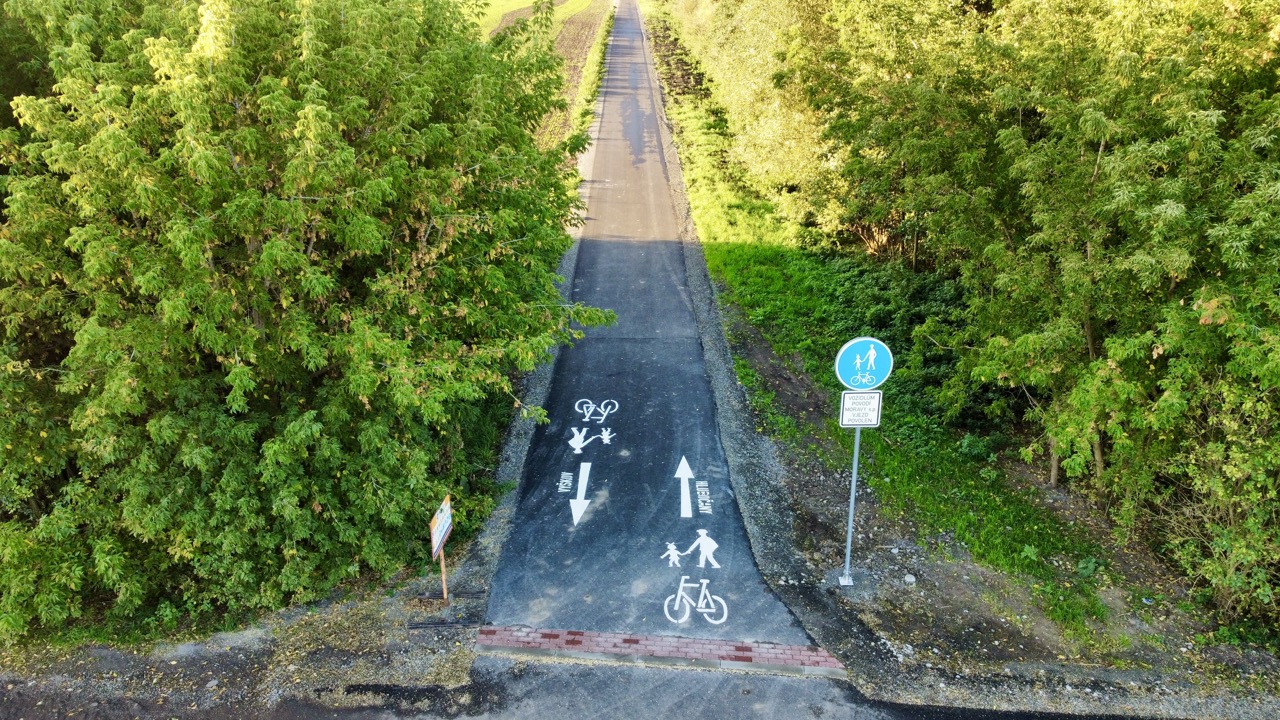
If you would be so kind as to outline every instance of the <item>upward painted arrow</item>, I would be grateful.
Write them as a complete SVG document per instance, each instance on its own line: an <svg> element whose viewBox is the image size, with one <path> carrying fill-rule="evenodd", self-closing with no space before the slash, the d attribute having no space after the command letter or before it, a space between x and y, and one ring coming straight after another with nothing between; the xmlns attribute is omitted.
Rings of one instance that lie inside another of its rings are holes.
<svg viewBox="0 0 1280 720"><path fill-rule="evenodd" d="M574 526L578 524L590 501L585 499L586 492L591 465L591 463L581 463L578 479L576 499L571 499L570 502Z"/></svg>
<svg viewBox="0 0 1280 720"><path fill-rule="evenodd" d="M681 518L692 518L692 507L689 481L695 476L689 465L686 458L682 456L679 466L674 476L681 480Z"/></svg>

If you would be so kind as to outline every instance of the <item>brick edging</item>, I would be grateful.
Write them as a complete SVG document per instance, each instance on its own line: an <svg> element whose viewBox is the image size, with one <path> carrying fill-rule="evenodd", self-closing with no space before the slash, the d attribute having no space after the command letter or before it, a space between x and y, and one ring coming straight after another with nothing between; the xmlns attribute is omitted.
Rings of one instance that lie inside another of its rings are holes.
<svg viewBox="0 0 1280 720"><path fill-rule="evenodd" d="M836 658L820 647L784 645L780 644L590 631L543 629L504 626L486 626L479 630L476 642L477 649L570 658L608 660L636 663L786 674L846 678L846 670Z"/></svg>

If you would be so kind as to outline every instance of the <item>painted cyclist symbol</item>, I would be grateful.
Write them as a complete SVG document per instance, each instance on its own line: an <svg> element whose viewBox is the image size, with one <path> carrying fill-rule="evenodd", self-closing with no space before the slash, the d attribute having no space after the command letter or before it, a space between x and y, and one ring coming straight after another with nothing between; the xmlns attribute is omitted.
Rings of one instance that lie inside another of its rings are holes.
<svg viewBox="0 0 1280 720"><path fill-rule="evenodd" d="M710 580L702 579L698 583L686 582L690 577L682 574L677 592L667 597L663 605L664 612L668 620L676 624L682 624L689 619L691 611L699 612L707 622L714 625L723 624L727 619L728 611L726 602L719 596L711 594L707 586ZM685 590L699 588L697 603Z"/></svg>
<svg viewBox="0 0 1280 720"><path fill-rule="evenodd" d="M575 407L576 411L583 414L583 423L594 421L602 425L607 416L618 410L619 405L615 400L609 399L602 402L598 405L588 398L582 398L576 402Z"/></svg>

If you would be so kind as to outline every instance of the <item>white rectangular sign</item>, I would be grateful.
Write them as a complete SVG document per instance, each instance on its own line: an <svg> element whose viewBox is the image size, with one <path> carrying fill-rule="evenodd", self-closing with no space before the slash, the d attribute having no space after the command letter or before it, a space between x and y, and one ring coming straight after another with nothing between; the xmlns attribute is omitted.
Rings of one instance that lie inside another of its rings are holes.
<svg viewBox="0 0 1280 720"><path fill-rule="evenodd" d="M450 496L447 495L430 523L432 546L432 558L435 559L439 554L452 529L452 514Z"/></svg>
<svg viewBox="0 0 1280 720"><path fill-rule="evenodd" d="M842 395L839 423L841 427L878 427L880 423L882 393L878 391L844 391Z"/></svg>

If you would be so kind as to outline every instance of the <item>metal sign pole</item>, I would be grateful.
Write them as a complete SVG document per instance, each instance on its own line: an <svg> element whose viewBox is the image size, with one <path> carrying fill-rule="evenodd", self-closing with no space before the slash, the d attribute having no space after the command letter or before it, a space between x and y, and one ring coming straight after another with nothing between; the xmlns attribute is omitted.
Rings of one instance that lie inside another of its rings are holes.
<svg viewBox="0 0 1280 720"><path fill-rule="evenodd" d="M862 427L880 427L882 393L875 390L887 380L893 368L893 355L889 348L878 339L862 336L849 341L837 353L834 366L836 376L849 391L842 393L839 420L840 427L852 427L856 429L852 466L844 570L838 581L841 586L853 586L851 572L851 556L859 463L861 432Z"/></svg>
<svg viewBox="0 0 1280 720"><path fill-rule="evenodd" d="M855 445L852 464L851 486L847 530L845 561L843 574L839 579L839 583L846 586L853 584L851 573L851 553L858 473L861 427L855 429Z"/></svg>

